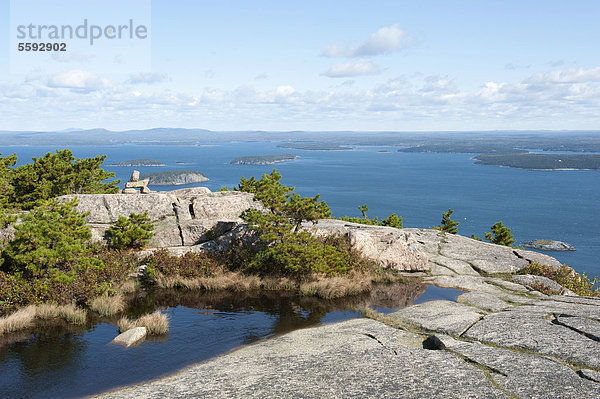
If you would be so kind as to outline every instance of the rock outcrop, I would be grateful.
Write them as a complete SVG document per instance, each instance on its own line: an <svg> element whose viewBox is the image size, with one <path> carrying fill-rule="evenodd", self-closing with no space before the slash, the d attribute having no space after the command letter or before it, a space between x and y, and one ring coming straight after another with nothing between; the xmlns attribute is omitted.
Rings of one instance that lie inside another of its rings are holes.
<svg viewBox="0 0 600 399"><path fill-rule="evenodd" d="M389 227L365 225L338 220L326 219L314 224L306 222L302 228L318 236L324 236L338 234L348 237L352 246L364 256L375 261L384 268L390 268L407 271L424 271L429 269L427 255L419 251L414 247L415 241L407 231Z"/></svg>
<svg viewBox="0 0 600 399"><path fill-rule="evenodd" d="M260 203L253 200L252 194L232 191L228 192L210 192L208 188L198 187L164 192L154 192L144 195L110 194L92 194L68 195L59 198L66 200L77 198L79 202L76 210L83 212L89 212L85 219L92 230L94 240L103 240L106 230L121 216L148 211L148 215L155 226L154 235L149 244L151 247L160 248L191 246L208 241L233 229L242 222L240 216L243 211L250 208L262 209Z"/></svg>

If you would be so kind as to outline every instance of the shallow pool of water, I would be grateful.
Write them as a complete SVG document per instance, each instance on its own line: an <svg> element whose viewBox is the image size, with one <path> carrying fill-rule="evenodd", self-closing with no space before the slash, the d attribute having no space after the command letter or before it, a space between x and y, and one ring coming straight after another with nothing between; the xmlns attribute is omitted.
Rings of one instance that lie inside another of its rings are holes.
<svg viewBox="0 0 600 399"><path fill-rule="evenodd" d="M86 396L170 374L192 364L203 361L256 341L297 329L362 317L354 309L360 306L370 306L385 314L419 302L437 299L455 299L462 291L412 283L411 284L376 287L371 293L337 300L325 300L278 292L251 292L242 294L229 292L201 293L170 291L150 293L136 299L128 311L128 317L134 318L157 309L168 315L171 329L162 337L150 337L135 347L127 348L110 342L118 333L115 319L92 319L82 326L51 325L38 327L35 331L27 331L2 337L0 343L0 398L68 398Z"/></svg>

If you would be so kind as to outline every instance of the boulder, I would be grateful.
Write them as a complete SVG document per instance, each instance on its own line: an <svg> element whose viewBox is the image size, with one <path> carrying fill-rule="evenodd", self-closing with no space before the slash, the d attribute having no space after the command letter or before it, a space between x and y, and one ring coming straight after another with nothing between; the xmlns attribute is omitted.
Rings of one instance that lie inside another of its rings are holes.
<svg viewBox="0 0 600 399"><path fill-rule="evenodd" d="M147 333L146 327L136 327L128 330L120 334L114 338L112 342L125 345L128 347L138 342L146 337Z"/></svg>
<svg viewBox="0 0 600 399"><path fill-rule="evenodd" d="M191 218L204 220L225 221L242 222L240 215L249 208L262 209L262 203L253 200L253 194L243 192L229 191L221 192L208 193L204 195L192 198L190 211L193 213Z"/></svg>
<svg viewBox="0 0 600 399"><path fill-rule="evenodd" d="M338 234L348 237L353 248L367 258L375 261L382 267L405 271L423 271L429 269L427 256L414 247L414 240L404 230L390 227L365 225L337 220L326 219L320 220L316 224L308 223L303 224L303 229L317 236L324 236Z"/></svg>

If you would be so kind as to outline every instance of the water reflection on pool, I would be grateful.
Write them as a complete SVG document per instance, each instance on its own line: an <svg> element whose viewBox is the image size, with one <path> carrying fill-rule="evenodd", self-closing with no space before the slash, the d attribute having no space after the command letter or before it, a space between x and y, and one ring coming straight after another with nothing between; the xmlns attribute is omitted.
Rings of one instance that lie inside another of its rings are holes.
<svg viewBox="0 0 600 399"><path fill-rule="evenodd" d="M92 319L84 326L53 325L41 326L34 331L23 332L1 337L0 346L0 398L65 398L85 396L165 375L255 341L301 328L361 317L354 309L359 306L369 306L386 313L426 300L453 299L462 292L414 283L401 285L379 286L368 294L335 300L325 300L279 292L258 292L238 293L224 292L202 293L173 291L153 292L137 298L128 311L128 317L135 317L157 309L167 314L170 322L169 334L163 337L150 337L136 347L128 348L110 343L117 334L116 319Z"/></svg>

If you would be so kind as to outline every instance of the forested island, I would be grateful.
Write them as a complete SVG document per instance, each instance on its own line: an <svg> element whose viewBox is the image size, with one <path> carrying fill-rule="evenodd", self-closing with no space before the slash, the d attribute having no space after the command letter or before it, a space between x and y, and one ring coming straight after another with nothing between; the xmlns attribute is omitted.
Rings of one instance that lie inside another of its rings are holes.
<svg viewBox="0 0 600 399"><path fill-rule="evenodd" d="M115 163L108 165L115 167L159 167L166 166L165 164L157 160L143 158L145 159L140 159L128 160Z"/></svg>
<svg viewBox="0 0 600 399"><path fill-rule="evenodd" d="M269 165L284 162L292 161L300 157L298 155L290 154L278 154L276 155L250 156L239 157L234 159L229 162L230 164L247 165Z"/></svg>
<svg viewBox="0 0 600 399"><path fill-rule="evenodd" d="M149 173L141 176L141 179L149 179L149 185L180 185L204 182L210 180L202 173L197 171L187 170L177 170L175 171L169 171Z"/></svg>
<svg viewBox="0 0 600 399"><path fill-rule="evenodd" d="M476 164L500 166L524 169L539 170L567 170L571 169L584 170L600 170L600 155L592 154L548 154L523 153L519 154L481 154L474 157Z"/></svg>
<svg viewBox="0 0 600 399"><path fill-rule="evenodd" d="M318 151L334 151L351 150L352 148L348 146L343 146L338 144L326 143L316 143L311 142L307 143L287 143L278 145L278 147L282 148L297 149L301 150Z"/></svg>
<svg viewBox="0 0 600 399"><path fill-rule="evenodd" d="M399 152L434 153L454 153L503 154L526 153L527 151L516 147L515 145L505 144L500 144L485 142L474 142L467 141L463 142L445 142L424 144L400 149Z"/></svg>

